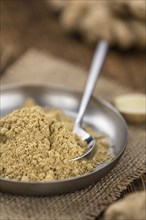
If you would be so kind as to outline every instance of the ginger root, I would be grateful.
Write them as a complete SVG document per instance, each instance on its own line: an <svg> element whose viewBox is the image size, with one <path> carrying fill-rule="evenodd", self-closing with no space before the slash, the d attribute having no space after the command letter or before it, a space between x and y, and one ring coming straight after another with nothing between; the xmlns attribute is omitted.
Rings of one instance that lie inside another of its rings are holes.
<svg viewBox="0 0 146 220"><path fill-rule="evenodd" d="M119 201L113 204L107 209L105 213L104 220L125 220L129 219L134 220L142 220L146 219L145 205L146 203L146 193L144 190L143 192L139 192L129 195L123 199L119 200Z"/></svg>
<svg viewBox="0 0 146 220"><path fill-rule="evenodd" d="M88 0L80 1L75 1L67 0L69 1L59 0L46 1L51 5L53 11L57 11L60 12L60 21L64 29L68 32L75 32L79 33L86 42L90 44L96 44L99 40L103 39L108 41L111 45L115 45L121 48L126 49L133 47L142 48L146 47L145 33L146 29L145 24L145 18L146 10L144 1L140 0L138 2L132 1L115 1L114 4L110 1L92 1Z"/></svg>

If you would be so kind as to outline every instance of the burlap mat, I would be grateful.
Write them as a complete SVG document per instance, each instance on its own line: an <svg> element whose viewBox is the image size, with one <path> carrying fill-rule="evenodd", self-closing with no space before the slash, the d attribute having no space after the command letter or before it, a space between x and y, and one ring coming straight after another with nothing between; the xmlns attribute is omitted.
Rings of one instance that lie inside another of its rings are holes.
<svg viewBox="0 0 146 220"><path fill-rule="evenodd" d="M116 167L106 176L99 182L86 188L85 189L64 195L41 197L25 197L3 194L1 194L1 220L50 220L93 219L97 216L110 204L118 198L123 190L136 178L140 177L140 175L144 173L145 169L145 131L143 126L129 126L129 144L122 158ZM18 82L35 83L40 83L44 82L48 84L55 84L73 88L76 90L82 90L85 80L86 75L82 69L73 65L44 54L38 52L34 50L30 50L24 55L2 76L2 83L14 83ZM102 97L107 100L111 100L115 96L126 92L129 90L125 88L101 77L97 87L96 87L94 95Z"/></svg>

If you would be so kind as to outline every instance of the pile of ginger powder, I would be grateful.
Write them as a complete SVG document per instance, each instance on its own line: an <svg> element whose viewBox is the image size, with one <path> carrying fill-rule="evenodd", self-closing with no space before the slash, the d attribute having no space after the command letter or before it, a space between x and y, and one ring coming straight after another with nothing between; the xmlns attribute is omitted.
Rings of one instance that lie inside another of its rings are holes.
<svg viewBox="0 0 146 220"><path fill-rule="evenodd" d="M109 148L109 143L102 138L102 135L96 135L92 130L88 130L95 140L96 142L96 152L91 159L87 158L77 161L69 161L69 160L78 156L84 152L86 145L86 143L74 134L72 132L73 125L69 118L60 111L55 109L48 109L42 108L30 102L26 102L22 108L14 111L0 120L0 154L1 158L0 163L0 175L2 178L13 179L20 181L45 181L65 179L81 175L92 171L100 164L106 161L113 156L108 150Z"/></svg>

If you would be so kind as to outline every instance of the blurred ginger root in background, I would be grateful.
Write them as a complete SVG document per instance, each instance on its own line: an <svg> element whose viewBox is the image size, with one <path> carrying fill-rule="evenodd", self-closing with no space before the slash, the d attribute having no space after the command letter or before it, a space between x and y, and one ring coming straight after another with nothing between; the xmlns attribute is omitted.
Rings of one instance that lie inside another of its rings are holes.
<svg viewBox="0 0 146 220"><path fill-rule="evenodd" d="M60 21L65 31L72 33L76 32L89 44L93 45L97 43L101 39L107 40L111 45L115 45L123 49L128 49L132 47L135 47L143 50L146 46L145 33L146 29L145 24L146 10L145 1L141 0L137 1L121 1L115 0L114 2L108 1L100 1L96 0L92 1L88 0L81 1L61 0L46 0L47 2L54 12L58 13Z"/></svg>

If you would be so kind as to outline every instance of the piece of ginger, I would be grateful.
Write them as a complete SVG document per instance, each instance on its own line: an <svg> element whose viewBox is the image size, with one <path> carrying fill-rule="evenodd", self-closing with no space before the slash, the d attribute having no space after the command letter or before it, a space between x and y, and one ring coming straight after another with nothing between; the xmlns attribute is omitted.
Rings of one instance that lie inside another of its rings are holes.
<svg viewBox="0 0 146 220"><path fill-rule="evenodd" d="M136 220L142 220L146 219L145 205L146 203L146 191L142 191L144 192L139 192L131 194L115 203L110 206L109 207L105 213L104 220L129 220L127 219Z"/></svg>
<svg viewBox="0 0 146 220"><path fill-rule="evenodd" d="M127 94L120 96L116 97L113 101L113 103L115 106L123 115L128 122L138 122L136 123L144 122L146 119L146 96L143 94Z"/></svg>

